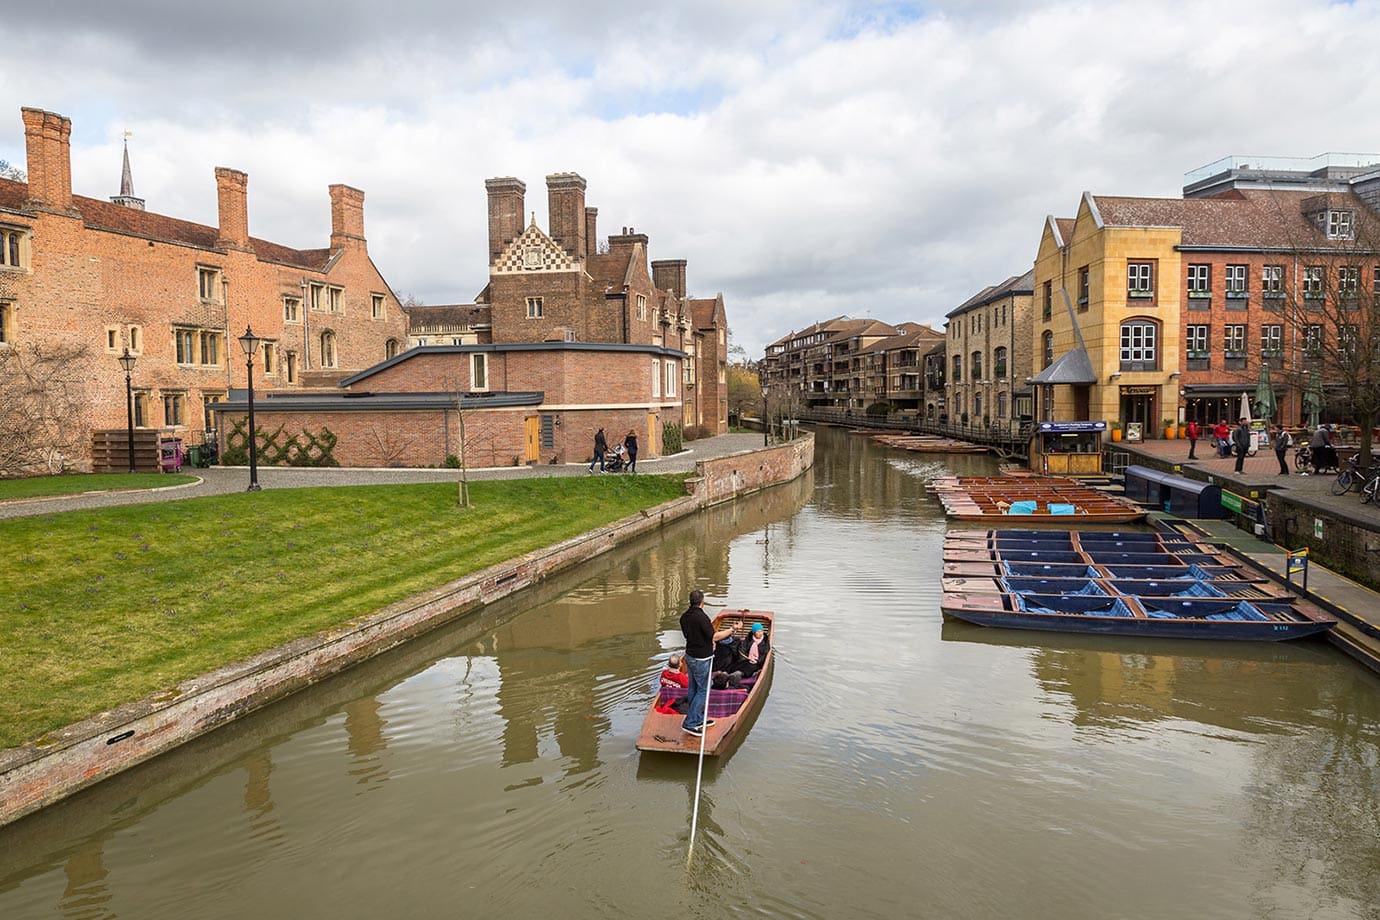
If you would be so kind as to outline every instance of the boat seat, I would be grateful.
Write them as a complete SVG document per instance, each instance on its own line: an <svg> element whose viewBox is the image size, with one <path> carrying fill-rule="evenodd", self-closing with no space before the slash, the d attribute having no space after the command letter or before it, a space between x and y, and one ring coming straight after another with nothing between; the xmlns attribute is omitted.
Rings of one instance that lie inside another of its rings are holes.
<svg viewBox="0 0 1380 920"><path fill-rule="evenodd" d="M709 719L724 718L737 714L746 699L748 691L743 689L711 689L709 695ZM685 687L661 688L658 706L684 699L689 692Z"/></svg>

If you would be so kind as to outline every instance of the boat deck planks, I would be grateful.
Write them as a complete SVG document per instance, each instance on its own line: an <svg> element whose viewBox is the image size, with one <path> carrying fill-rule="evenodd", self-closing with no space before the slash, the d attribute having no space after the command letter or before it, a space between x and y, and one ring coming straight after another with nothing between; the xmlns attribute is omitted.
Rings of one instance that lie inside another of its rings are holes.
<svg viewBox="0 0 1380 920"><path fill-rule="evenodd" d="M1123 498L1098 491L1069 478L1040 476L1003 476L999 477L944 477L933 480L928 487L943 505L949 518L971 521L999 519L1006 523L1038 522L1047 523L1131 523L1146 518L1146 510ZM1035 502L1031 512L1010 513L1017 502ZM1050 504L1072 506L1072 513L1051 513Z"/></svg>

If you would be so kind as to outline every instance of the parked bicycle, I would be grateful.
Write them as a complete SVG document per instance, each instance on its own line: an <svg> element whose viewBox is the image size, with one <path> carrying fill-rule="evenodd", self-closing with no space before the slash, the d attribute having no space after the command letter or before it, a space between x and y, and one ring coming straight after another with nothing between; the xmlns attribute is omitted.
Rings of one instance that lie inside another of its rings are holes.
<svg viewBox="0 0 1380 920"><path fill-rule="evenodd" d="M1380 463L1374 463L1363 470L1358 463L1359 454L1344 459L1343 467L1330 487L1332 494L1341 496L1354 489L1361 492L1363 502L1369 502L1375 498L1375 489L1380 489L1377 485L1368 498L1364 488L1380 475Z"/></svg>
<svg viewBox="0 0 1380 920"><path fill-rule="evenodd" d="M1362 503L1370 503L1376 501L1377 493L1380 493L1380 465L1370 467L1369 475L1361 489L1361 499Z"/></svg>
<svg viewBox="0 0 1380 920"><path fill-rule="evenodd" d="M1295 467L1300 473L1307 474L1315 472L1312 467L1312 452L1310 447L1305 443L1296 450L1294 457L1294 463Z"/></svg>

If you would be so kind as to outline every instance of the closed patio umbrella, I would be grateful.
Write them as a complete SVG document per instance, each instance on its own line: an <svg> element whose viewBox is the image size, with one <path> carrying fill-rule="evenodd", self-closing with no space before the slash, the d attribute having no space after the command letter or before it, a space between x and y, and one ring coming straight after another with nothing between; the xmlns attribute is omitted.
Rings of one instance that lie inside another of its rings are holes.
<svg viewBox="0 0 1380 920"><path fill-rule="evenodd" d="M1248 393L1243 391L1240 404L1239 417L1248 419L1252 417L1249 397Z"/></svg>
<svg viewBox="0 0 1380 920"><path fill-rule="evenodd" d="M1269 364L1262 363L1259 380L1255 395L1255 405L1258 417L1267 420L1273 417L1277 409L1277 405L1271 382Z"/></svg>
<svg viewBox="0 0 1380 920"><path fill-rule="evenodd" d="M1320 416L1323 406L1323 396L1320 375L1317 368L1310 370L1307 387L1303 395L1303 406L1308 418L1308 426L1310 430L1315 430L1320 422Z"/></svg>

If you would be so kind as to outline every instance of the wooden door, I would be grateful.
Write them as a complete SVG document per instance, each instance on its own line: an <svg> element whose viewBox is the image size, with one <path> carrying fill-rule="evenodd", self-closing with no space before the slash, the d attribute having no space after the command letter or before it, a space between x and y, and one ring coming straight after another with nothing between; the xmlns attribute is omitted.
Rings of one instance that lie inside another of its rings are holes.
<svg viewBox="0 0 1380 920"><path fill-rule="evenodd" d="M647 432L645 449L642 453L646 456L651 457L659 456L659 441L656 422L657 418L656 414L649 412L647 418Z"/></svg>
<svg viewBox="0 0 1380 920"><path fill-rule="evenodd" d="M530 416L525 419L525 463L540 463L540 418L536 416Z"/></svg>

